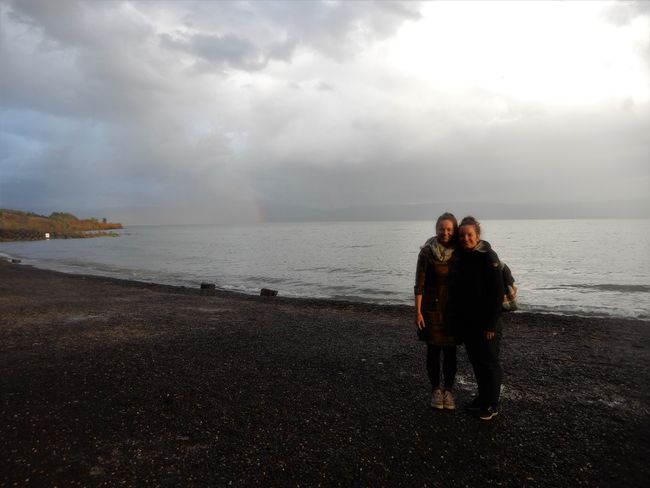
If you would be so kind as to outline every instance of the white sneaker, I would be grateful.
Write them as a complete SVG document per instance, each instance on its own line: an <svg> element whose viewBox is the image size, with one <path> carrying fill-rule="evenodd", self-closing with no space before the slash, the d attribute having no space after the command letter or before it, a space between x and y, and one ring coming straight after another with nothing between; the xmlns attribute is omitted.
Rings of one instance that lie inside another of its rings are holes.
<svg viewBox="0 0 650 488"><path fill-rule="evenodd" d="M443 395L443 399L442 401L444 409L451 410L455 410L455 404L454 397L452 391L448 390L445 390Z"/></svg>
<svg viewBox="0 0 650 488"><path fill-rule="evenodd" d="M436 389L432 391L431 407L437 409L442 409L444 408L443 401L443 394L441 390L440 389Z"/></svg>

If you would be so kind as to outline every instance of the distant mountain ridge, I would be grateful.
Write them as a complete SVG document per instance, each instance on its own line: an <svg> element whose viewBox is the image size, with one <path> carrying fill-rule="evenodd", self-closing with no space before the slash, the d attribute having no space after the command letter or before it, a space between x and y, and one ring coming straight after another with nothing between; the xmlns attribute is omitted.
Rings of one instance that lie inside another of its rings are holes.
<svg viewBox="0 0 650 488"><path fill-rule="evenodd" d="M202 208L174 205L129 206L96 209L94 213L113 215L128 225L161 225L246 224L262 222L315 222L338 221L391 221L432 220L445 211L450 211L460 218L467 215L473 215L480 219L500 220L521 219L650 219L650 199L644 200L613 201L607 202L531 203L512 204L485 202L433 202L408 204L354 205L337 208L320 208L313 206L267 200L258 201L256 207L257 211L254 217L249 213L239 211L238 207L222 210L220 215L215 216L214 207L208 200ZM229 219L223 220L224 213L229 215Z"/></svg>
<svg viewBox="0 0 650 488"><path fill-rule="evenodd" d="M279 205L269 204L262 206L262 216L264 221L272 222L301 220L306 221L315 221L414 220L431 220L448 210L460 218L466 215L472 215L482 219L571 219L582 218L586 219L597 218L650 218L650 200L635 200L634 201L584 202L537 204L524 203L520 204L509 204L485 202L437 202L413 204L360 205L336 209L324 209L308 208L291 205Z"/></svg>

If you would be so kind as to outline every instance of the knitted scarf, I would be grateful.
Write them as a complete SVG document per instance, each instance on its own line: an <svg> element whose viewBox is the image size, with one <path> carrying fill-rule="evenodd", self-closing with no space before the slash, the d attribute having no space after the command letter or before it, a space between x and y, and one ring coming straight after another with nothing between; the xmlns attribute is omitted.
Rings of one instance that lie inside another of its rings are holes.
<svg viewBox="0 0 650 488"><path fill-rule="evenodd" d="M430 249L433 255L434 259L440 262L447 262L451 258L454 251L453 247L448 248L439 243L435 235L427 240L423 247Z"/></svg>

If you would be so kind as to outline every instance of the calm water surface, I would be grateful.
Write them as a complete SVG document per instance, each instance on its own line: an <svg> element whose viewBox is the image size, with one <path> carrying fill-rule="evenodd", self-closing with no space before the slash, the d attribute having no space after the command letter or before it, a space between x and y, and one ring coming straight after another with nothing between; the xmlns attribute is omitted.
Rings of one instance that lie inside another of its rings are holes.
<svg viewBox="0 0 650 488"><path fill-rule="evenodd" d="M419 248L433 232L433 221L395 222L276 223L244 226L129 226L116 238L0 243L0 255L22 259L24 263L69 272L77 272L196 287L202 281L215 283L221 288L257 294L262 287L275 288L284 296L320 297L380 303L411 304L415 265ZM650 220L495 220L483 222L484 237L511 268L519 288L521 309L534 311L643 318L650 319Z"/></svg>

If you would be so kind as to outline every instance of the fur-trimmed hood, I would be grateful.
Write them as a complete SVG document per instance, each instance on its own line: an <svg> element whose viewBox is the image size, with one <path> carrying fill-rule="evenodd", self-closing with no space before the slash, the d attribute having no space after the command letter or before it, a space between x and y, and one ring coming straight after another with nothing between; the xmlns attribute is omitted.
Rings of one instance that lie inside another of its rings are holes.
<svg viewBox="0 0 650 488"><path fill-rule="evenodd" d="M490 251L492 250L491 246L488 241L483 240L479 240L479 241L476 247L470 251L466 251L469 252L473 252L473 251L485 253Z"/></svg>

